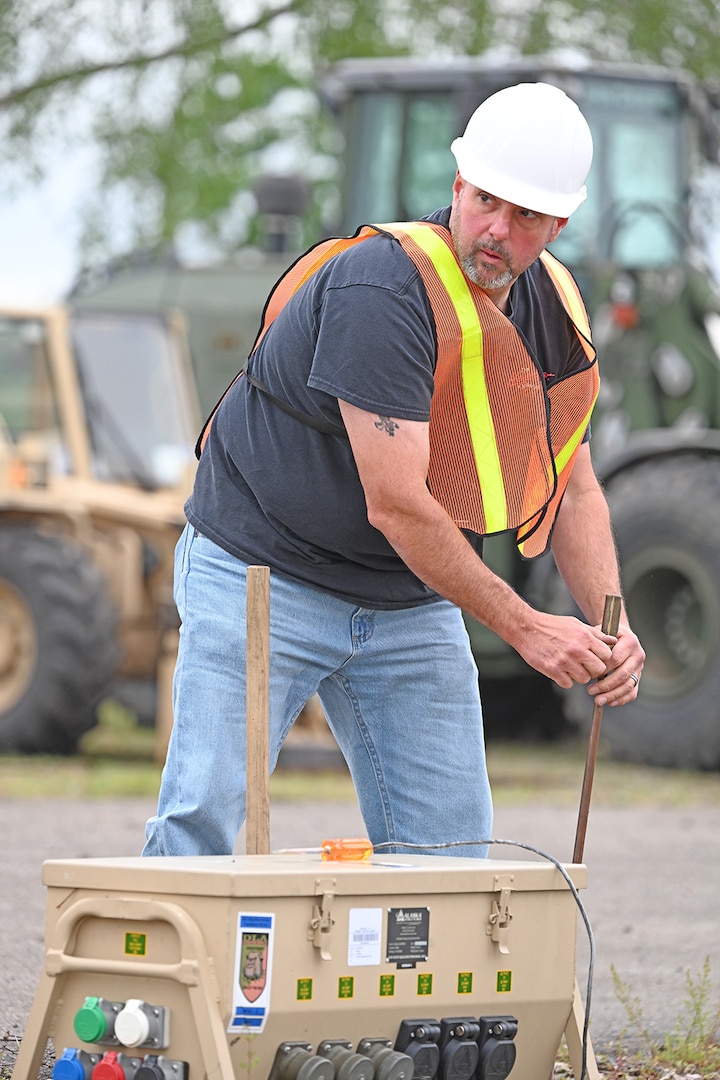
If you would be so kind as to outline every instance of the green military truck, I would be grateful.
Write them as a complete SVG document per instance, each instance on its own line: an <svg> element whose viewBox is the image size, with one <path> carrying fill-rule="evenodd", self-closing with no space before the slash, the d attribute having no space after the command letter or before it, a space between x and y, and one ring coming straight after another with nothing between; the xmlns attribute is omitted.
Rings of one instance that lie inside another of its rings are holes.
<svg viewBox="0 0 720 1080"><path fill-rule="evenodd" d="M448 148L482 98L513 82L544 80L560 85L580 106L594 131L595 154L586 200L552 249L573 270L585 296L601 358L602 389L592 424L592 451L597 472L605 484L615 523L629 613L648 655L638 701L620 710L606 710L603 733L615 757L669 766L720 767L720 298L704 253L694 239L709 237L714 199L719 195L717 97L683 72L664 69L560 63L542 57L496 62L491 57L457 58L435 63L410 59L355 60L338 63L322 82L321 93L344 134L342 220L328 224L327 232L350 233L361 223L415 219L448 202L456 164ZM177 305L188 315L194 364L206 408L218 396L252 344L265 292L292 257L253 255L230 266L200 272L169 266L120 274L73 297L76 307ZM544 723L536 705L547 684L527 669L513 651L479 625L468 624L489 700L509 703L526 728ZM573 609L549 558L522 564L505 536L488 543L488 560L533 603L562 613ZM559 695L564 715L582 726L590 721L591 702L583 688Z"/></svg>

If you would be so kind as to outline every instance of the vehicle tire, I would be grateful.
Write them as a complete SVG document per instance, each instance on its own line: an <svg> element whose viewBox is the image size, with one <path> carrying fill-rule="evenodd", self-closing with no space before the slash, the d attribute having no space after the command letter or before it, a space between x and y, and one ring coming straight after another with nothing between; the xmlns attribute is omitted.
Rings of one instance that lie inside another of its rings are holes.
<svg viewBox="0 0 720 1080"><path fill-rule="evenodd" d="M636 701L624 707L603 709L602 730L603 739L616 759L667 767L714 769L720 765L720 459L693 457L657 460L639 465L611 480L607 492L619 552L624 595L631 624L648 655ZM582 686L568 693L569 713L589 729L593 704Z"/></svg>
<svg viewBox="0 0 720 1080"><path fill-rule="evenodd" d="M143 727L154 727L156 722L158 703L158 689L156 680L147 678L122 678L114 682L110 690L110 697L134 715L137 725Z"/></svg>
<svg viewBox="0 0 720 1080"><path fill-rule="evenodd" d="M561 700L552 681L529 668L528 673L502 678L483 678L480 674L480 686L484 732L488 743L496 741L533 743L556 742L568 736L573 729L565 717Z"/></svg>
<svg viewBox="0 0 720 1080"><path fill-rule="evenodd" d="M59 537L42 534L24 525L0 527L0 752L18 751L28 753L72 753L80 736L96 724L96 709L108 689L117 661L116 619L103 580L86 551Z"/></svg>

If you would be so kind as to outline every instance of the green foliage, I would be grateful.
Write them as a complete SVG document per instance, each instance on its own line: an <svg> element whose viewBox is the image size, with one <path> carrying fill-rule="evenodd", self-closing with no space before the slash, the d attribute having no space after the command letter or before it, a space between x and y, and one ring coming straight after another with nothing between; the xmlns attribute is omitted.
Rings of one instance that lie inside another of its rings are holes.
<svg viewBox="0 0 720 1080"><path fill-rule="evenodd" d="M629 986L620 978L615 968L611 968L616 995L626 1011L630 1026L622 1033L614 1066L608 1075L619 1078L630 1075L652 1080L657 1076L668 1075L668 1069L674 1070L674 1076L697 1072L706 1079L720 1072L720 1003L712 1001L711 972L710 958L708 956L698 977L686 970L686 996L673 1033L667 1034L661 1045L652 1039L644 1022L642 1005L639 998L632 996ZM630 1037L635 1049L629 1048Z"/></svg>
<svg viewBox="0 0 720 1080"><path fill-rule="evenodd" d="M711 975L710 958L706 957L701 973L695 979L690 971L686 971L686 983L685 1016L678 1023L674 1032L668 1037L660 1059L674 1065L682 1064L701 1065L709 1064L712 1058L713 1067L720 1067L720 1046L717 1039L720 1034L720 1002L713 1003L711 997Z"/></svg>
<svg viewBox="0 0 720 1080"><path fill-rule="evenodd" d="M253 177L252 161L263 149L285 136L282 124L264 116L263 105L291 83L277 59L243 60L210 55L197 62L190 78L183 78L169 115L155 122L149 119L131 127L119 141L113 115L108 115L98 135L104 151L103 183L124 181L135 190L137 198L158 196L159 213L156 228L156 240L171 241L184 220L204 221L211 230L217 230L223 213L230 209L238 192L248 188ZM240 115L245 131L240 146L231 128ZM144 239L151 243L152 235Z"/></svg>
<svg viewBox="0 0 720 1080"><path fill-rule="evenodd" d="M603 15L606 26L603 32L612 51L608 58L624 59L629 56L637 60L677 67L685 67L701 78L717 77L720 34L720 10L714 0L693 0L681 6L668 0L604 0ZM581 0L572 0L572 7L577 14L591 7ZM613 53L620 51L621 55L614 58Z"/></svg>
<svg viewBox="0 0 720 1080"><path fill-rule="evenodd" d="M256 1034L250 1033L236 1037L230 1041L231 1048L241 1041L245 1054L245 1061L240 1060L239 1068L248 1080L253 1077L253 1073L259 1064L260 1058L253 1053L253 1043L256 1038Z"/></svg>
<svg viewBox="0 0 720 1080"><path fill-rule="evenodd" d="M121 0L0 0L0 138L6 170L14 163L16 181L41 174L50 157L90 144L99 150L99 166L86 207L85 245L89 262L135 249L172 245L188 226L216 252L231 252L258 235L251 185L262 172L300 169L316 187L304 240L310 242L333 186L337 140L316 99L317 81L329 64L350 56L454 56L501 48L506 55L541 53L557 48L580 48L593 58L618 61L637 60L685 67L701 77L717 74L720 49L720 10L715 0L690 0L682 6L663 0L533 0L526 4L508 4L495 0ZM120 251L109 249L109 236L119 236Z"/></svg>

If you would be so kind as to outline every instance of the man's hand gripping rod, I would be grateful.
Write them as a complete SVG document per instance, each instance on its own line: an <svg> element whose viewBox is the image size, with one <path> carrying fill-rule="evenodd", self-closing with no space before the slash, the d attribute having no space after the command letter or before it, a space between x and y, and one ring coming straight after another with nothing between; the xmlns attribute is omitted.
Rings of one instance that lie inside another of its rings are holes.
<svg viewBox="0 0 720 1080"><path fill-rule="evenodd" d="M576 864L582 862L594 773L602 721L603 705L594 704L592 722L581 795L577 827L572 862ZM613 636L617 636L622 603L622 597L614 595L606 595L602 624L603 633Z"/></svg>

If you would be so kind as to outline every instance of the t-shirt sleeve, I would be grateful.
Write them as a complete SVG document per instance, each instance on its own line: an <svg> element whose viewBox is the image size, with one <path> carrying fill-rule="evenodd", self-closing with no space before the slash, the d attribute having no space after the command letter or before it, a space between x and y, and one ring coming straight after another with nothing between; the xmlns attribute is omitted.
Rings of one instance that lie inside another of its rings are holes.
<svg viewBox="0 0 720 1080"><path fill-rule="evenodd" d="M326 290L319 318L319 330L308 385L370 412L425 422L429 420L436 352L434 329L424 290L414 277L406 288L399 291L374 284L351 284Z"/></svg>

